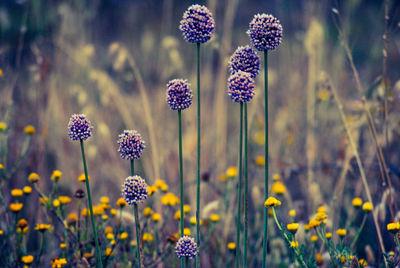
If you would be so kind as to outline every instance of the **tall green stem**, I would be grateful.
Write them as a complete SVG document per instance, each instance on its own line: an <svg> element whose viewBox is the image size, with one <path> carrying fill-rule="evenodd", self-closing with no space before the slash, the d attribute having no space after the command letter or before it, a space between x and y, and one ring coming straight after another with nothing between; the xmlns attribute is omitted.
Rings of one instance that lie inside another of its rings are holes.
<svg viewBox="0 0 400 268"><path fill-rule="evenodd" d="M183 208L184 204L183 193L183 169L182 148L182 137L181 114L181 110L178 110L178 129L179 135L178 133L179 139L179 167L180 187L180 224L181 238L184 234L184 212ZM181 258L181 267L183 268L184 266L184 258Z"/></svg>
<svg viewBox="0 0 400 268"><path fill-rule="evenodd" d="M131 159L130 162L131 176L134 176L134 159Z"/></svg>
<svg viewBox="0 0 400 268"><path fill-rule="evenodd" d="M197 245L199 250L198 255L200 254L200 223L199 225L200 219L200 182L201 178L200 165L201 141L200 131L201 127L201 121L200 90L200 43L197 43L196 49L197 71L197 179L197 188L196 211L196 237ZM199 267L200 262L199 255L195 260L195 267Z"/></svg>
<svg viewBox="0 0 400 268"><path fill-rule="evenodd" d="M237 200L238 204L236 229L236 268L240 267L240 244L241 216L240 218L241 211L242 181L242 160L243 138L243 102L240 102L240 123L239 144L239 164L238 162L239 168L238 169L239 174L238 179L239 177L238 183Z"/></svg>
<svg viewBox="0 0 400 268"><path fill-rule="evenodd" d="M247 103L244 103L244 234L243 243L244 247L243 260L243 267L245 268L247 265L247 256L248 224L248 160L247 156L248 152L247 141L248 128L247 115Z"/></svg>
<svg viewBox="0 0 400 268"><path fill-rule="evenodd" d="M45 232L44 230L41 234L42 236L41 243L40 247L39 252L37 263L37 266L35 267L40 267L40 260L44 250L45 246L45 236L44 232Z"/></svg>
<svg viewBox="0 0 400 268"><path fill-rule="evenodd" d="M140 231L140 225L139 221L138 208L136 202L134 205L134 214L135 220L136 232L137 248L137 252L139 263L139 268L141 268L141 262L142 258L141 251L141 247L140 240L141 236Z"/></svg>
<svg viewBox="0 0 400 268"><path fill-rule="evenodd" d="M264 200L268 199L268 184L269 172L268 149L268 70L267 49L264 52L264 72L265 94L265 195ZM264 216L263 239L263 248L262 267L265 268L267 267L267 250L268 228L268 208L264 206Z"/></svg>
<svg viewBox="0 0 400 268"><path fill-rule="evenodd" d="M366 212L363 218L362 222L358 231L352 243L351 244L350 249L353 249L363 229L365 224L368 217L368 215Z"/></svg>
<svg viewBox="0 0 400 268"><path fill-rule="evenodd" d="M98 239L97 235L97 231L95 226L93 210L91 195L89 183L89 179L86 162L83 140L80 140L83 164L85 176L85 180L87 191L89 205L91 222L93 234L94 234L94 238L95 242L98 267L102 268L102 260L100 248Z"/></svg>

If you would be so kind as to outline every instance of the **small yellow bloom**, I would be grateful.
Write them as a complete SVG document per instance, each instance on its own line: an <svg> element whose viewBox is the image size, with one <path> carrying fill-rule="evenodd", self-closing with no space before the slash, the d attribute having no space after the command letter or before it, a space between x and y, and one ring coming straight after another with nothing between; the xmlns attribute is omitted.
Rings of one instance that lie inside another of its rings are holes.
<svg viewBox="0 0 400 268"><path fill-rule="evenodd" d="M270 197L265 201L264 206L267 207L274 207L279 206L281 205L281 201L280 201L274 197Z"/></svg>
<svg viewBox="0 0 400 268"><path fill-rule="evenodd" d="M362 206L363 200L359 197L355 197L354 199L353 197L352 203L353 207L356 207L357 208Z"/></svg>
<svg viewBox="0 0 400 268"><path fill-rule="evenodd" d="M34 126L30 125L27 125L24 129L24 133L27 135L31 135L35 134L36 131Z"/></svg>
<svg viewBox="0 0 400 268"><path fill-rule="evenodd" d="M82 208L81 215L84 217L88 217L90 215L90 211L86 208L84 208L83 210Z"/></svg>
<svg viewBox="0 0 400 268"><path fill-rule="evenodd" d="M220 219L220 215L216 214L211 214L210 216L210 220L214 222L218 222Z"/></svg>
<svg viewBox="0 0 400 268"><path fill-rule="evenodd" d="M21 209L22 211L23 205L22 203L11 203L9 206L10 210L14 212L19 212Z"/></svg>
<svg viewBox="0 0 400 268"><path fill-rule="evenodd" d="M309 222L309 224L308 224L310 228L314 228L320 225L321 223L321 222L315 219L311 219Z"/></svg>
<svg viewBox="0 0 400 268"><path fill-rule="evenodd" d="M4 122L0 122L0 132L5 131L7 128L7 124Z"/></svg>
<svg viewBox="0 0 400 268"><path fill-rule="evenodd" d="M180 220L181 218L181 211L179 210L175 212L174 217L175 220Z"/></svg>
<svg viewBox="0 0 400 268"><path fill-rule="evenodd" d="M173 206L179 203L179 198L172 193L168 192L170 193L167 193L163 196L161 197L161 201L163 205L168 205Z"/></svg>
<svg viewBox="0 0 400 268"><path fill-rule="evenodd" d="M347 230L345 229L339 229L336 231L337 235L339 235L341 237L345 237L347 233Z"/></svg>
<svg viewBox="0 0 400 268"><path fill-rule="evenodd" d="M318 240L318 236L314 235L312 236L310 237L312 238L310 238L312 242L316 242Z"/></svg>
<svg viewBox="0 0 400 268"><path fill-rule="evenodd" d="M317 94L317 98L322 101L326 101L330 99L331 95L330 90L326 88L322 88L318 90Z"/></svg>
<svg viewBox="0 0 400 268"><path fill-rule="evenodd" d="M122 240L126 240L128 237L128 233L126 232L122 232L124 233L121 233L119 237L121 241Z"/></svg>
<svg viewBox="0 0 400 268"><path fill-rule="evenodd" d="M103 214L105 215L102 215L102 220L106 221L109 217L107 214Z"/></svg>
<svg viewBox="0 0 400 268"><path fill-rule="evenodd" d="M259 156L255 157L255 164L259 166L264 166L265 164L265 157L263 156Z"/></svg>
<svg viewBox="0 0 400 268"><path fill-rule="evenodd" d="M160 186L160 190L163 192L167 192L169 188L167 184L164 184Z"/></svg>
<svg viewBox="0 0 400 268"><path fill-rule="evenodd" d="M25 255L27 256L23 256L22 255L21 260L24 264L29 264L33 263L34 259L35 258L31 255Z"/></svg>
<svg viewBox="0 0 400 268"><path fill-rule="evenodd" d="M48 203L49 201L49 199L46 195L44 198L42 197L41 196L39 200L41 205L44 205Z"/></svg>
<svg viewBox="0 0 400 268"><path fill-rule="evenodd" d="M49 224L36 224L36 227L33 229L40 231L40 232L44 232L50 229L51 229L52 226Z"/></svg>
<svg viewBox="0 0 400 268"><path fill-rule="evenodd" d="M191 235L191 231L190 228L184 228L184 235L186 236L190 236Z"/></svg>
<svg viewBox="0 0 400 268"><path fill-rule="evenodd" d="M107 248L105 251L105 255L108 256L112 256L113 254L113 252L111 248Z"/></svg>
<svg viewBox="0 0 400 268"><path fill-rule="evenodd" d="M326 220L327 218L327 214L324 212L317 212L316 217L315 215L315 219L322 222Z"/></svg>
<svg viewBox="0 0 400 268"><path fill-rule="evenodd" d="M38 182L40 179L39 175L36 173L33 172L29 174L28 179L29 183L33 183L31 184Z"/></svg>
<svg viewBox="0 0 400 268"><path fill-rule="evenodd" d="M28 222L24 219L20 219L17 223L17 227L21 229L23 229L28 226Z"/></svg>
<svg viewBox="0 0 400 268"><path fill-rule="evenodd" d="M116 203L117 207L122 208L126 206L127 204L127 203L123 198L119 198Z"/></svg>
<svg viewBox="0 0 400 268"><path fill-rule="evenodd" d="M188 213L192 210L191 209L190 205L186 204L183 206L183 209L184 213Z"/></svg>
<svg viewBox="0 0 400 268"><path fill-rule="evenodd" d="M281 175L279 173L275 173L274 175L273 173L272 179L273 177L273 181L277 181L281 179Z"/></svg>
<svg viewBox="0 0 400 268"><path fill-rule="evenodd" d="M159 188L163 185L167 183L163 180L161 179L156 179L155 182L155 186Z"/></svg>
<svg viewBox="0 0 400 268"><path fill-rule="evenodd" d="M146 233L143 234L142 238L144 242L153 242L154 238L152 234L151 236L151 234L146 232Z"/></svg>
<svg viewBox="0 0 400 268"><path fill-rule="evenodd" d="M109 240L114 240L114 234L110 232L111 233L108 233L106 234L106 238Z"/></svg>
<svg viewBox="0 0 400 268"><path fill-rule="evenodd" d="M0 163L0 170L4 169L4 165Z"/></svg>
<svg viewBox="0 0 400 268"><path fill-rule="evenodd" d="M228 178L232 178L237 176L238 175L238 171L237 167L233 166L231 166L226 170L226 174Z"/></svg>
<svg viewBox="0 0 400 268"><path fill-rule="evenodd" d="M60 203L64 205L69 203L73 200L68 196L59 196L58 199L60 202Z"/></svg>
<svg viewBox="0 0 400 268"><path fill-rule="evenodd" d="M67 262L65 258L59 258L57 257L51 260L52 266L52 268L62 268L63 266L63 265L67 264Z"/></svg>
<svg viewBox="0 0 400 268"><path fill-rule="evenodd" d="M100 199L100 203L105 204L109 204L110 202L109 197L105 196L102 196Z"/></svg>
<svg viewBox="0 0 400 268"><path fill-rule="evenodd" d="M318 266L322 266L323 262L323 257L321 253L317 253L315 256L315 260Z"/></svg>
<svg viewBox="0 0 400 268"><path fill-rule="evenodd" d="M234 251L236 248L236 244L234 242L230 242L227 244L227 248L232 251Z"/></svg>
<svg viewBox="0 0 400 268"><path fill-rule="evenodd" d="M25 186L23 189L24 194L28 195L32 193L32 188L29 186Z"/></svg>
<svg viewBox="0 0 400 268"><path fill-rule="evenodd" d="M160 221L161 217L159 213L153 213L152 218L151 216L152 221L156 222Z"/></svg>
<svg viewBox="0 0 400 268"><path fill-rule="evenodd" d="M397 233L400 229L400 223L398 222L395 222L387 224L387 230L393 233Z"/></svg>
<svg viewBox="0 0 400 268"><path fill-rule="evenodd" d="M326 233L326 238L329 239L332 237L332 233L331 232L327 232L329 233Z"/></svg>
<svg viewBox="0 0 400 268"><path fill-rule="evenodd" d="M106 228L105 226L104 233L105 234L112 233L113 232L113 228L111 226L107 226Z"/></svg>
<svg viewBox="0 0 400 268"><path fill-rule="evenodd" d="M109 243L114 246L116 243L116 242L117 241L113 240Z"/></svg>
<svg viewBox="0 0 400 268"><path fill-rule="evenodd" d="M362 207L363 211L365 211L367 213L371 211L372 211L373 207L373 205L369 202L365 202Z"/></svg>
<svg viewBox="0 0 400 268"><path fill-rule="evenodd" d="M4 231L0 229L0 236L4 234Z"/></svg>
<svg viewBox="0 0 400 268"><path fill-rule="evenodd" d="M276 194L284 194L286 192L286 188L284 184L280 181L275 181L277 182L274 182L272 186L271 191Z"/></svg>
<svg viewBox="0 0 400 268"><path fill-rule="evenodd" d="M304 227L305 230L308 231L311 229L310 225L309 224L305 224Z"/></svg>
<svg viewBox="0 0 400 268"><path fill-rule="evenodd" d="M190 222L192 225L196 225L197 223L196 217L194 216L190 218ZM201 227L203 225L203 221L204 220L200 219L199 224Z"/></svg>
<svg viewBox="0 0 400 268"><path fill-rule="evenodd" d="M62 172L58 170L54 170L51 176L51 180L57 182L61 179L62 176Z"/></svg>
<svg viewBox="0 0 400 268"><path fill-rule="evenodd" d="M346 256L345 255L341 255L340 257L340 261L341 263L345 263L346 261Z"/></svg>
<svg viewBox="0 0 400 268"><path fill-rule="evenodd" d="M77 182L85 182L86 178L84 173L80 175L77 180L79 181ZM91 179L91 178L89 175L88 178L89 182Z"/></svg>
<svg viewBox="0 0 400 268"><path fill-rule="evenodd" d="M87 259L90 259L92 256L92 254L87 252L83 254L83 257Z"/></svg>
<svg viewBox="0 0 400 268"><path fill-rule="evenodd" d="M67 244L65 243L60 243L60 248L63 249L67 248Z"/></svg>
<svg viewBox="0 0 400 268"><path fill-rule="evenodd" d="M294 218L296 215L296 211L293 209L291 209L291 211L290 209L288 213L290 217Z"/></svg>
<svg viewBox="0 0 400 268"><path fill-rule="evenodd" d="M143 211L144 216L148 217L152 215L153 214L153 210L149 207L145 207Z"/></svg>
<svg viewBox="0 0 400 268"><path fill-rule="evenodd" d="M100 216L104 214L105 212L104 208L101 206L93 206L93 214L96 216Z"/></svg>
<svg viewBox="0 0 400 268"><path fill-rule="evenodd" d="M11 196L16 197L22 197L23 195L23 190L19 189L12 189L11 192Z"/></svg>
<svg viewBox="0 0 400 268"><path fill-rule="evenodd" d="M317 212L318 213L326 213L327 209L326 211L326 207L321 205L321 206L318 207Z"/></svg>
<svg viewBox="0 0 400 268"><path fill-rule="evenodd" d="M368 264L366 260L362 259L359 260L359 265L363 267L366 267Z"/></svg>
<svg viewBox="0 0 400 268"><path fill-rule="evenodd" d="M54 200L53 201L53 206L57 208L59 207L61 203L60 200L56 199Z"/></svg>
<svg viewBox="0 0 400 268"><path fill-rule="evenodd" d="M293 234L295 234L297 232L299 225L299 223L289 223L291 224L287 224L287 230Z"/></svg>
<svg viewBox="0 0 400 268"><path fill-rule="evenodd" d="M227 181L227 177L228 178L226 174L224 172L222 175L221 173L219 177L218 177L220 181L224 182Z"/></svg>
<svg viewBox="0 0 400 268"><path fill-rule="evenodd" d="M153 194L153 193L158 191L158 187L155 185L150 185L152 186L148 185L148 194L149 196Z"/></svg>
<svg viewBox="0 0 400 268"><path fill-rule="evenodd" d="M116 209L112 208L111 210L110 208L110 212L111 216L114 216L118 214L116 213L118 213Z"/></svg>
<svg viewBox="0 0 400 268"><path fill-rule="evenodd" d="M293 248L298 248L299 246L299 245L298 241L291 241L290 243L290 247Z"/></svg>

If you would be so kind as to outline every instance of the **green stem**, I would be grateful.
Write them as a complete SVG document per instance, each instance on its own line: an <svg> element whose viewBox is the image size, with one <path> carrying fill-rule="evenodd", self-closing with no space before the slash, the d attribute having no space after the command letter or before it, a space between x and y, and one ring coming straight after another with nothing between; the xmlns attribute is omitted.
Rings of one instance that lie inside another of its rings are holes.
<svg viewBox="0 0 400 268"><path fill-rule="evenodd" d="M201 127L201 121L200 90L200 43L197 43L196 49L197 71L197 189L196 212L196 238L198 249L198 255L195 260L195 266L199 268L200 262L199 256L200 254L200 223L199 225L200 219L200 182L201 178L200 165L201 141L200 131Z"/></svg>
<svg viewBox="0 0 400 268"><path fill-rule="evenodd" d="M350 248L353 249L356 243L357 242L360 235L365 224L368 217L368 215L366 212L363 218L362 222L358 231L352 243L351 244Z"/></svg>
<svg viewBox="0 0 400 268"><path fill-rule="evenodd" d="M268 199L268 182L269 172L268 149L268 68L267 49L264 52L264 73L265 95L265 195L264 200ZM265 268L267 267L267 250L268 228L268 208L264 206L264 215L263 238L263 248L262 267Z"/></svg>
<svg viewBox="0 0 400 268"><path fill-rule="evenodd" d="M38 259L37 262L37 266L35 267L40 267L40 260L43 253L44 248L45 244L45 237L44 232L40 235L42 235L41 244L39 251Z"/></svg>
<svg viewBox="0 0 400 268"><path fill-rule="evenodd" d="M131 158L130 162L131 176L134 176L134 160L132 159Z"/></svg>
<svg viewBox="0 0 400 268"><path fill-rule="evenodd" d="M244 247L243 260L243 267L245 268L247 265L247 256L248 224L248 166L247 149L248 151L247 140L248 127L247 116L247 103L244 103L244 219L245 217L244 224L244 232L243 243Z"/></svg>
<svg viewBox="0 0 400 268"><path fill-rule="evenodd" d="M89 205L91 222L93 234L94 234L94 238L96 247L96 252L98 263L98 267L102 268L102 260L100 248L98 239L97 235L97 231L95 226L93 210L91 195L89 183L89 179L86 162L84 147L83 140L80 140L83 164L85 176L85 180L87 191Z"/></svg>
<svg viewBox="0 0 400 268"><path fill-rule="evenodd" d="M141 238L140 232L139 217L138 212L138 208L136 202L134 205L134 212L135 222L136 230L137 248L137 253L139 264L139 268L141 268L141 260L142 258L141 251L140 236ZM131 164L133 162L132 160Z"/></svg>
<svg viewBox="0 0 400 268"><path fill-rule="evenodd" d="M184 204L183 193L183 168L182 147L182 135L181 110L178 110L178 122L179 150L179 167L180 187L180 224L181 238L184 234L184 212L183 208ZM181 258L181 267L183 268L184 266L184 258Z"/></svg>
<svg viewBox="0 0 400 268"><path fill-rule="evenodd" d="M240 123L239 144L239 164L238 162L239 168L239 174L238 187L237 196L238 208L237 213L236 234L236 244L237 248L236 253L236 268L240 267L240 244L241 216L240 218L241 210L241 199L242 193L241 195L242 187L242 160L243 138L243 102L240 102Z"/></svg>

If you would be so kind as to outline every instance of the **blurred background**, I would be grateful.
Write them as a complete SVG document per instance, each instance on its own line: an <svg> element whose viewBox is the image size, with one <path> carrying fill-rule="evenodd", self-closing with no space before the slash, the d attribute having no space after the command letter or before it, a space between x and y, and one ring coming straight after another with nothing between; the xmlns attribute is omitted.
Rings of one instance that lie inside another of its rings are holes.
<svg viewBox="0 0 400 268"><path fill-rule="evenodd" d="M195 1L165 0L68 0L50 1L6 0L0 2L0 95L0 120L9 123L7 163L12 163L17 158L24 139L23 128L30 123L37 131L22 167L10 181L8 187L17 187L26 181L28 172L38 172L44 182L50 182L51 171L62 170L61 191L71 195L81 186L76 180L83 171L78 144L67 137L68 120L72 113L85 113L95 126L93 136L85 142L94 200L108 194L113 201L120 196L121 181L129 174L129 162L121 159L117 151L117 137L125 129L136 129L147 143L142 159L136 162L136 171L151 184L158 178L166 180L171 190L177 194L178 169L177 116L165 102L166 83L173 78L187 78L195 88L195 46L184 41L178 28L183 12ZM337 105L322 82L324 77L329 77L339 94L358 145L375 201L379 202L385 189L381 185L375 148L369 132L352 72L335 23L340 13L339 26L348 40L375 122L394 186L399 187L400 161L398 152L400 128L400 1L389 1L387 63L383 63L383 35L385 31L385 1L367 0L326 1L316 0L275 0L267 1L211 0L197 2L208 6L216 21L216 32L213 38L201 47L202 141L203 206L217 199L225 188L220 176L230 166L237 164L237 151L239 106L231 101L226 92L229 57L238 46L250 44L246 31L254 13L271 13L279 19L284 29L284 38L277 50L269 53L270 155L270 171L281 174L290 194L291 206L297 209L299 217L304 220L315 207L338 199L337 193L344 192L342 202L349 203L354 196L364 195L356 163L348 154L348 143ZM256 87L256 96L249 106L250 173L251 209L262 204L264 168L252 160L263 155L264 106L263 101L263 75L258 75ZM195 203L196 110L194 105L183 113L184 127L184 175L187 203ZM388 81L388 135L384 135L384 87L382 81ZM41 188L51 187L42 182Z"/></svg>

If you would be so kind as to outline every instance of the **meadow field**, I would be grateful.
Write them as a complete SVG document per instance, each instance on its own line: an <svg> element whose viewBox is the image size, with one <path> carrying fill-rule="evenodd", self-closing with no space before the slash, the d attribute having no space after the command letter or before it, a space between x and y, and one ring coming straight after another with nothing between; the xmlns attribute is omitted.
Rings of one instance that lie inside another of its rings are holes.
<svg viewBox="0 0 400 268"><path fill-rule="evenodd" d="M400 263L400 18L400 2L391 0L241 0L184 1L180 0L8 0L0 3L0 267L154 267L158 268L191 267L398 267Z"/></svg>

